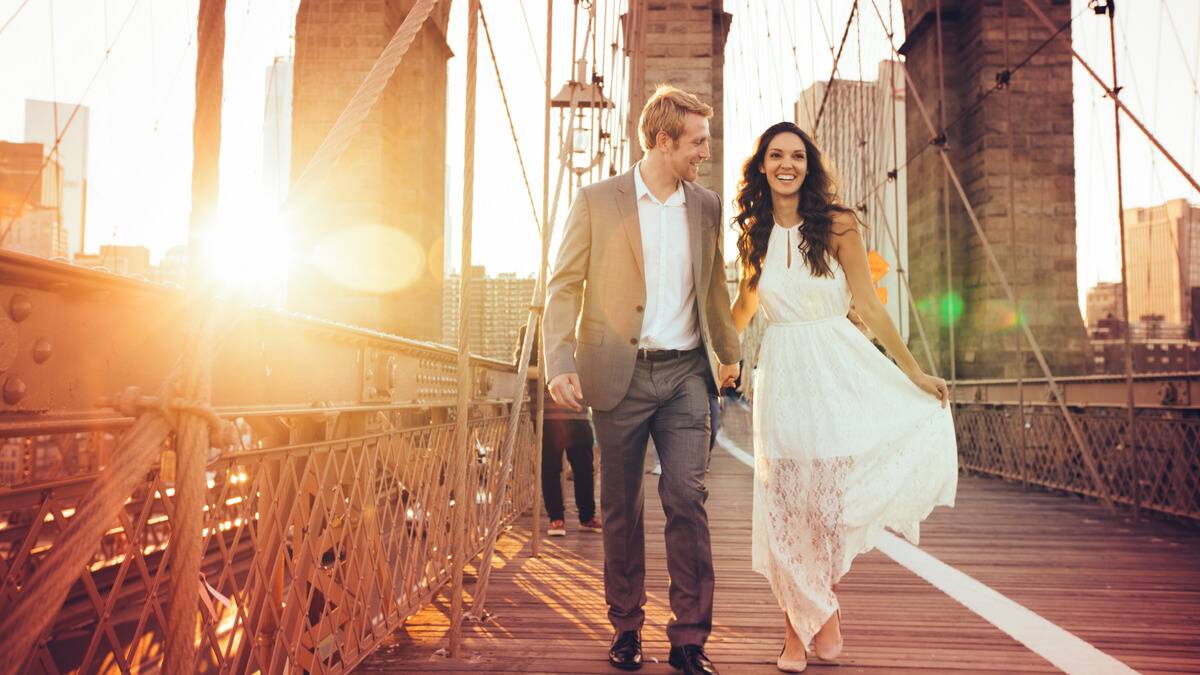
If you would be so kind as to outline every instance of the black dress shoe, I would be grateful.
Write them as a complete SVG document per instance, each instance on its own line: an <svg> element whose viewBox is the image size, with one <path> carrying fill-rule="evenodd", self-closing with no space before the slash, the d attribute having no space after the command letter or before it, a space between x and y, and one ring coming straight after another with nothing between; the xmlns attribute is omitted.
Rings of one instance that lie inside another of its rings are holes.
<svg viewBox="0 0 1200 675"><path fill-rule="evenodd" d="M642 667L642 653L640 632L636 630L618 632L614 637L608 655L608 659L611 665L622 670L636 670Z"/></svg>
<svg viewBox="0 0 1200 675"><path fill-rule="evenodd" d="M702 647L698 645L685 645L670 648L669 661L671 666L682 671L686 675L719 675L719 672L705 654Z"/></svg>

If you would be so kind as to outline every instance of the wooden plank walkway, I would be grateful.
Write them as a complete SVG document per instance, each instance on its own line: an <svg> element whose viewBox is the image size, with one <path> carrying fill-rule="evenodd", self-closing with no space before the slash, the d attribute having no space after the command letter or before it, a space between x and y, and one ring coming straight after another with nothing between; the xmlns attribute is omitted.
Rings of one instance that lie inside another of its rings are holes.
<svg viewBox="0 0 1200 675"><path fill-rule="evenodd" d="M1077 498L1041 492L987 478L962 477L957 508L937 510L923 528L921 549L1142 673L1200 673L1200 529L1153 520L1136 522ZM604 659L611 634L603 601L601 536L569 529L568 537L545 540L540 558L530 556L528 519L501 540L501 563L493 571L489 605L492 621L467 625L461 658L449 659L436 655L447 631L448 604L444 596L414 618L358 669L364 672L421 673L616 673ZM1052 664L878 550L859 558L840 586L845 650L839 665L810 665L814 673L901 673L1058 672ZM707 650L725 675L772 673L782 638L782 616L764 579L750 571L751 470L732 455L717 448L709 480L709 510L717 580L714 630ZM647 674L676 672L665 663L668 648L664 628L669 615L661 513L653 475L646 476L648 622L643 634ZM726 411L724 426L732 441L750 450L746 417L735 408Z"/></svg>

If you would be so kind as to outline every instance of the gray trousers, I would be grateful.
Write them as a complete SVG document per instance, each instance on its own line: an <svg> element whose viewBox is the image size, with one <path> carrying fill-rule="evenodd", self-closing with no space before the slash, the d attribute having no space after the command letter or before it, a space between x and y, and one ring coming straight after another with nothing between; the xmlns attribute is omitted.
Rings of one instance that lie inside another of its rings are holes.
<svg viewBox="0 0 1200 675"><path fill-rule="evenodd" d="M601 505L603 520L605 590L609 619L617 631L640 629L644 623L645 585L645 547L643 509L643 467L648 437L653 437L662 468L658 489L666 518L664 534L670 583L669 598L673 616L666 629L672 647L689 644L703 645L711 631L714 579L707 516L704 505L708 495L704 482L710 430L709 367L702 348L687 356L660 362L638 360L627 396L610 411L594 411L593 419L601 454Z"/></svg>

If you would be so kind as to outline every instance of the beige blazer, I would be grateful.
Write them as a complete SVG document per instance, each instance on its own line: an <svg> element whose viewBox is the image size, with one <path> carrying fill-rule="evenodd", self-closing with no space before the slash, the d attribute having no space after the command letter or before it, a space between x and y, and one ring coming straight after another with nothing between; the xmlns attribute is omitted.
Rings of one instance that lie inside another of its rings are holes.
<svg viewBox="0 0 1200 675"><path fill-rule="evenodd" d="M644 314L646 287L641 233L633 174L636 167L623 174L582 188L573 202L550 280L543 329L548 381L563 373L577 372L586 404L601 411L610 410L626 395L632 378ZM718 387L716 363L733 364L740 360L739 344L733 325L724 271L720 199L717 194L685 180L684 187L698 319L702 342L710 363L714 385Z"/></svg>

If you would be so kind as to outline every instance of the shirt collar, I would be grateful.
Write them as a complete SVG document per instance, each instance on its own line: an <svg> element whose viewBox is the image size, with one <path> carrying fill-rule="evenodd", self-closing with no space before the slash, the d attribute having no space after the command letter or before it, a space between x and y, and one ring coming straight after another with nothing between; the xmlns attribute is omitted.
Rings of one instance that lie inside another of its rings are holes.
<svg viewBox="0 0 1200 675"><path fill-rule="evenodd" d="M660 202L649 190L641 175L641 162L639 161L634 170L634 176L636 196L639 201L646 196L654 203L666 206L677 206L684 205L686 201L682 183L681 181L676 190L665 202Z"/></svg>

